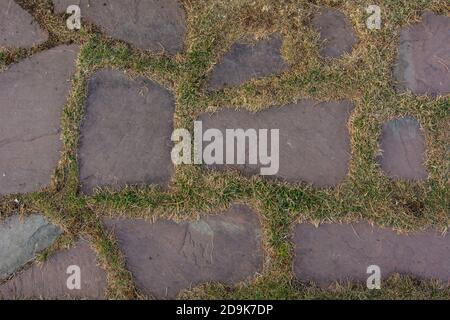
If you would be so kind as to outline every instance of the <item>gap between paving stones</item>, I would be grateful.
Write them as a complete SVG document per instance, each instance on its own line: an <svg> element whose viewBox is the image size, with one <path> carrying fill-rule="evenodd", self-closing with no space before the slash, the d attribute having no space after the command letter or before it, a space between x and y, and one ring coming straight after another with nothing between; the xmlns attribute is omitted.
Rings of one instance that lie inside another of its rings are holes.
<svg viewBox="0 0 450 320"><path fill-rule="evenodd" d="M284 191L288 193L289 195L286 200L277 200L282 202L282 203L281 207L285 207L284 206L283 202L288 202L294 198L299 196L295 194L295 192L301 190L303 194L303 192L311 192L310 195L311 197L311 194L318 197L318 198L322 197L328 193L326 192L321 192L323 191L318 192L311 190L307 190L309 189L303 187L299 189L292 189L292 188L288 186L278 185L271 185L263 181L256 179L252 179L253 187L245 187L245 188L244 192L240 191L240 196L237 196L237 198L246 198L242 195L251 195L252 198L255 191L254 187L256 186L260 187L262 185L268 188L279 188ZM408 103L413 102L417 109L416 112L421 115L421 119L426 121L420 121L426 123L433 117L426 114L428 113L421 110L423 108L423 104L434 107L437 114L439 114L439 112L443 112L443 116L444 115L446 114L444 110L440 111L439 106L440 103L443 107L444 106L445 100L441 99L437 103L432 101L431 99L425 98L426 99L418 98L414 98L406 96L407 97L402 97L401 105L406 105L407 102ZM438 126L434 123L435 124L429 124L429 129L431 129L432 135L433 137L433 133L435 138L436 134L439 138L439 134L437 133L439 126ZM288 99L279 94L282 92L280 92L275 95L276 96L275 100L274 98L270 98L269 94L269 99L266 101L282 101ZM386 115L386 114L382 116L383 120L386 120L394 117L395 116L399 116L404 114L402 113L409 109L410 108L405 108L404 111L400 112L394 115L390 114L391 115ZM137 197L139 200L139 195L140 193L142 197L142 194L146 192L145 188L137 191L132 190L131 192L131 196L135 196L138 195ZM263 99L267 98L267 94L263 94L261 100L250 100L248 104L254 105L258 105ZM408 184L399 183L398 191L403 191L401 190L405 188L409 190L407 191L412 191ZM213 175L208 175L204 180L213 179L211 180L217 179L221 179L221 176ZM239 185L238 188L243 188L243 187L248 180L242 180L236 185ZM309 89L308 95L312 93L314 97L315 96L317 91L311 90L315 88L311 87ZM442 175L442 170L437 170L438 169L434 170L434 175L439 178L439 171ZM166 195L150 189L150 192L153 192L158 196ZM171 208L177 208L177 206L169 206L169 207L163 210L164 211L168 212ZM442 149L440 148L431 147L435 150L441 153ZM188 174L189 173L191 169L192 170L199 174L196 169L192 169L190 168L186 170ZM188 182L189 184L189 181L183 181L183 177L180 184L179 182L179 186L183 186L183 183ZM393 95L391 103L395 103L397 102L394 96ZM316 78L314 78L313 73L311 75L313 80L317 80L321 79L320 77ZM245 88L250 88L251 88L251 84L247 87L244 84L244 89L237 89L240 90L245 90ZM232 104L235 105L240 104L238 99ZM442 168L442 163L437 162L438 166L438 168ZM361 102L361 101L357 101L356 105L359 106ZM184 89L181 85L181 89L177 87L177 91L180 90ZM204 107L208 105L208 103L203 103ZM190 208L193 212L196 208ZM430 141L430 137L428 135L427 139ZM88 204L89 203L91 199L87 199ZM228 199L227 203L231 202L229 198ZM169 202L170 202L174 199L169 199L168 203ZM383 122L379 118L379 123ZM227 176L230 177L235 178L236 176ZM205 101L208 101L209 98L206 98ZM430 144L434 145L434 142L433 144L429 142L428 144L430 145ZM99 197L103 196L101 192ZM180 176L178 176L177 175L175 180L179 180L176 178ZM270 79L270 81L273 81L275 79ZM264 84L264 80L260 81ZM445 192L445 189L441 189L441 190ZM406 226L413 228L412 224L411 226ZM356 116L356 120L358 120L358 117ZM142 208L140 209L145 209L145 206ZM305 78L301 80L304 80L308 78ZM275 80L275 83L277 83L277 80ZM182 101L187 101L183 99L182 99ZM220 101L218 98L216 101ZM442 128L443 123L440 126ZM220 94L218 95L221 99ZM192 102L190 101L188 100L188 102ZM433 171L431 174L433 175ZM95 205L96 201L94 201ZM401 227L405 227L404 225ZM241 93L242 91L238 92ZM290 97L288 100L291 99ZM441 140L439 141L442 141L442 137ZM433 167L436 168L436 166ZM166 197L169 198L171 197ZM272 200L271 198L270 201ZM357 211L356 209L355 212ZM320 216L322 215L317 215Z"/></svg>

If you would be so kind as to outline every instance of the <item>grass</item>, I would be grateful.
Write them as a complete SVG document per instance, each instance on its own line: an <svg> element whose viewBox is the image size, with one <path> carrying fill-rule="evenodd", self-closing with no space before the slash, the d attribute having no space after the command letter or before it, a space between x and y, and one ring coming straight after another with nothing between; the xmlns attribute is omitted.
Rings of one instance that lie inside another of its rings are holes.
<svg viewBox="0 0 450 320"><path fill-rule="evenodd" d="M328 0L304 1L184 0L188 29L184 51L175 56L142 52L125 43L105 36L94 26L85 24L80 32L67 31L64 16L53 14L50 0L19 0L19 4L33 15L50 36L47 42L29 50L0 49L0 70L33 54L57 45L75 43L81 46L76 73L72 80L72 92L65 108L61 123L64 146L60 162L49 187L33 194L0 197L0 219L19 211L23 214L39 211L64 229L67 239L82 235L88 238L108 276L108 297L112 299L133 299L148 298L137 289L113 236L105 232L100 221L102 216L125 216L153 220L159 218L179 220L191 219L226 208L236 202L246 202L259 213L263 225L266 260L263 273L256 279L231 287L214 284L207 284L183 293L181 297L193 298L262 299L370 299L449 298L448 290L431 281L421 281L393 275L379 291L369 291L360 285L341 284L325 290L310 284L300 284L294 280L292 269L293 246L291 236L294 225L299 222L321 223L354 222L362 219L403 232L424 230L431 227L443 232L447 231L450 221L449 146L449 99L395 93L391 74L396 55L400 28L419 20L422 12L427 9L449 16L449 9L445 0L391 0L377 1L382 8L383 28L377 32L366 29L364 8L374 1L336 1ZM352 157L349 175L343 183L334 188L319 189L305 184L291 185L278 181L266 181L261 178L245 178L234 172L211 172L195 166L178 167L168 190L164 191L154 186L142 187L129 186L119 191L100 189L91 197L79 193L77 151L88 78L99 68L110 68L125 71L130 77L141 76L151 78L172 91L176 98L175 126L189 128L199 113L227 107L257 111L307 98L323 101L347 99L354 103L355 110L349 123L352 141ZM210 93L203 89L207 78L223 55L236 40L245 37L263 38L277 31L283 35L283 55L291 68L281 75L250 81L242 86ZM375 160L379 150L379 138L383 122L409 114L418 120L425 133L427 146L427 167L431 177L425 182L408 182L392 181L382 173ZM320 41L310 22L317 7L323 5L335 7L344 12L354 26L359 40L352 53L340 59L324 59L319 55ZM61 241L39 257L43 260L60 247L70 246L73 241Z"/></svg>

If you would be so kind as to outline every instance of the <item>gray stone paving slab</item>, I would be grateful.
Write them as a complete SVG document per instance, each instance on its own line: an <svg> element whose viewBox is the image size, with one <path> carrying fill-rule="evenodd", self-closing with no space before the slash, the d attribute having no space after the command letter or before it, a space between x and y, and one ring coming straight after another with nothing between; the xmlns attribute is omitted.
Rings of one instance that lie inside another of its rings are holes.
<svg viewBox="0 0 450 320"><path fill-rule="evenodd" d="M214 69L208 81L208 89L215 90L221 89L228 87L238 86L252 79L267 76L273 74L279 74L287 68L287 64L285 63L281 54L282 39L279 34L275 34L267 39L259 41L254 44L249 44L241 42L234 43L219 63Z"/></svg>
<svg viewBox="0 0 450 320"><path fill-rule="evenodd" d="M338 58L347 53L351 53L353 48L357 41L357 37L352 25L346 16L341 12L337 10L323 7L319 9L317 13L313 18L312 23L314 27L320 35L320 38L323 43L321 52L322 56L332 58Z"/></svg>
<svg viewBox="0 0 450 320"><path fill-rule="evenodd" d="M173 129L173 116L175 108L174 97L169 91L152 81L144 79L131 80L124 74L117 71L103 70L98 72L89 80L86 113L81 130L81 137L79 153L80 175L83 191L92 194L93 188L101 186L121 187L127 184L156 184L166 187L174 170L171 158L171 137Z"/></svg>
<svg viewBox="0 0 450 320"><path fill-rule="evenodd" d="M97 257L86 241L80 239L72 249L59 251L53 255L41 266L35 264L28 269L19 274L14 278L0 286L0 298L7 299L55 299L59 300L72 299L105 299L105 294L107 283L106 278L106 274L97 264ZM67 285L68 279L70 286L74 284L72 277L74 273L72 266L79 266L80 284L79 289L70 290Z"/></svg>
<svg viewBox="0 0 450 320"><path fill-rule="evenodd" d="M10 217L3 221L0 221L0 280L5 279L34 258L35 254L49 247L57 238L61 233L60 229L47 221L43 216L37 214L33 214L21 219L18 215Z"/></svg>
<svg viewBox="0 0 450 320"><path fill-rule="evenodd" d="M0 47L15 48L30 48L38 44L45 42L48 38L48 34L46 30L43 30L30 14L12 0L0 0Z"/></svg>
<svg viewBox="0 0 450 320"><path fill-rule="evenodd" d="M304 100L295 104L278 107L273 107L254 114L244 110L236 111L229 108L214 114L202 114L198 120L202 121L204 132L211 128L219 129L225 137L225 129L266 129L270 130L279 129L279 170L275 177L294 183L306 182L319 186L330 186L338 184L344 180L348 172L351 149L349 133L347 124L353 110L353 105L347 101L321 103L310 100ZM237 169L245 175L260 175L260 169L270 167L262 164L259 158L258 165L249 165L249 143L246 144L246 165L213 165L208 167L221 170L225 168ZM227 154L224 149L224 163Z"/></svg>
<svg viewBox="0 0 450 320"><path fill-rule="evenodd" d="M216 216L209 216L195 222L177 224L166 220L161 220L153 224L139 220L131 220L105 219L106 226L117 235L120 247L126 256L128 268L133 272L138 287L148 294L154 295L158 298L174 298L180 290L187 289L209 281L214 281L231 284L253 277L256 273L261 271L263 263L263 252L261 238L261 228L258 216L247 207L242 205L237 205Z"/></svg>
<svg viewBox="0 0 450 320"><path fill-rule="evenodd" d="M397 91L402 92L409 90L418 95L427 94L435 96L440 95L448 95L450 91L450 17L436 15L429 11L422 16L422 21L405 27L402 31L400 37L399 51L394 71L394 75L397 82Z"/></svg>
<svg viewBox="0 0 450 320"><path fill-rule="evenodd" d="M383 125L382 135L380 144L381 154L379 158L379 162L383 171L391 177L396 179L415 180L426 180L428 176L426 168L424 164L426 159L425 138L418 122L414 118L408 117L393 120L388 122Z"/></svg>
<svg viewBox="0 0 450 320"><path fill-rule="evenodd" d="M53 172L58 162L62 145L60 137L60 118L70 91L71 79L75 69L75 61L79 50L77 46L60 46L35 55L19 63L12 65L5 71L0 73L0 195L18 193L25 193L37 191L49 184Z"/></svg>
<svg viewBox="0 0 450 320"><path fill-rule="evenodd" d="M322 286L327 286L337 281L356 281L366 283L368 277L367 268L372 265L380 266L382 279L385 279L394 273L407 274L423 279L437 279L448 285L450 278L450 237L444 237L432 231L407 235L400 235L388 229L371 226L364 222L355 224L339 225L338 224L322 225L318 228L308 224L301 224L296 227L294 239L295 245L295 254L294 271L299 280L308 282L313 281Z"/></svg>
<svg viewBox="0 0 450 320"><path fill-rule="evenodd" d="M165 50L171 54L175 54L183 49L185 35L186 31L185 12L178 0L147 0L143 1L131 0L105 0L101 1L79 0L53 0L56 12L61 13L65 13L69 5L75 4L80 6L82 18L99 26L107 35L130 43L138 48L158 52Z"/></svg>

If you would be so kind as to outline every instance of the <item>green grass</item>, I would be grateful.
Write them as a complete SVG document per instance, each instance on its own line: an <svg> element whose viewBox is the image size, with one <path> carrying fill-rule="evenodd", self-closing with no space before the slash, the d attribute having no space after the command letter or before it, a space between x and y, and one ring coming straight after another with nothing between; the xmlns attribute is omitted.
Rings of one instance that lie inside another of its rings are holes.
<svg viewBox="0 0 450 320"><path fill-rule="evenodd" d="M418 20L425 8L449 16L449 9L445 0L380 0L383 16L383 28L379 31L369 31L365 26L364 8L372 1L253 1L233 0L183 1L187 13L188 31L184 52L173 57L140 51L120 41L108 38L91 25L85 25L80 32L69 32L65 26L64 15L54 15L49 0L20 0L20 4L26 9L49 31L50 39L44 44L29 50L0 50L0 69L55 45L73 43L82 45L76 73L72 80L72 91L62 118L64 149L51 185L43 191L29 195L0 197L0 217L5 217L18 211L23 214L39 211L64 229L67 239L82 235L89 238L108 276L108 297L114 299L150 298L139 292L113 237L105 232L100 221L102 216L125 216L152 220L158 218L181 220L197 218L200 214L209 214L228 207L235 202L245 202L257 211L262 221L267 259L261 276L234 287L211 284L200 286L180 296L191 298L263 299L374 299L449 298L448 289L443 289L433 282L395 276L385 282L382 291L369 291L358 285L343 285L325 290L310 284L299 284L294 279L292 271L293 245L290 241L294 225L298 222L322 223L353 222L363 219L401 231L419 231L430 227L446 232L450 221L449 148L449 99L395 93L393 89L392 71L401 27ZM168 190L162 190L154 186L142 187L129 186L119 191L100 189L92 196L82 195L79 190L77 149L88 79L99 68L109 68L125 71L132 77L149 77L173 92L176 99L175 127L191 128L193 120L202 112L228 107L257 111L307 98L323 101L347 98L355 104L355 110L349 123L352 141L352 158L348 178L336 188L319 189L305 184L291 185L278 181L266 181L261 178L245 178L234 172L210 172L194 166L178 167ZM221 57L237 39L250 36L264 38L274 31L283 34L283 55L291 68L284 74L251 81L239 87L211 93L204 89L207 77ZM387 120L409 114L418 119L426 135L427 147L427 167L431 177L425 182L395 182L386 177L376 164L381 126ZM357 32L359 41L351 54L337 60L322 59L319 54L320 44L318 36L309 23L317 5L327 5L339 8L349 17ZM69 246L72 241L60 241L40 257L44 259L57 249Z"/></svg>

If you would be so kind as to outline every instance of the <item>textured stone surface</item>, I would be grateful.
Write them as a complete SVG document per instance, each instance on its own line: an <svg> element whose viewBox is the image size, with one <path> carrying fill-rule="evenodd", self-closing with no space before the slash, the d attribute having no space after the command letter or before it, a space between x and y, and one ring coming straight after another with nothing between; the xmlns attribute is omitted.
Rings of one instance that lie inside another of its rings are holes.
<svg viewBox="0 0 450 320"><path fill-rule="evenodd" d="M276 34L267 39L259 41L255 44L235 43L225 55L222 60L215 68L208 82L208 88L214 90L240 85L251 79L262 77L282 72L287 66L281 55L282 40L280 35Z"/></svg>
<svg viewBox="0 0 450 320"><path fill-rule="evenodd" d="M37 44L44 42L48 39L48 33L42 29L29 13L24 10L12 0L0 0L0 47L16 47L29 48Z"/></svg>
<svg viewBox="0 0 450 320"><path fill-rule="evenodd" d="M381 269L382 278L386 278L393 273L409 274L423 279L437 279L447 283L450 279L450 236L443 237L433 232L405 235L399 235L388 229L383 229L376 227L372 227L365 222L352 225L323 225L318 228L307 224L297 225L295 233L295 274L301 281L313 281L324 287L336 281L360 281L365 283L368 277L367 268L372 265L378 265Z"/></svg>
<svg viewBox="0 0 450 320"><path fill-rule="evenodd" d="M184 10L178 0L105 0L101 1L79 0L53 0L56 12L61 13L66 12L69 5L76 4L80 6L82 17L88 21L97 25L109 36L128 42L141 49L161 52L163 49L172 54L179 52L183 49L184 38L186 31Z"/></svg>
<svg viewBox="0 0 450 320"><path fill-rule="evenodd" d="M26 60L11 66L0 75L0 194L23 193L36 191L48 184L59 159L59 151L62 145L60 138L60 118L70 90L70 81L75 68L75 61L79 48L75 46L62 46L37 54Z"/></svg>
<svg viewBox="0 0 450 320"><path fill-rule="evenodd" d="M40 215L35 214L26 217L22 220L17 216L8 217L5 221L0 222L0 280L5 278L27 263L34 258L35 254L49 247L57 238L61 232L59 228L51 224Z"/></svg>
<svg viewBox="0 0 450 320"><path fill-rule="evenodd" d="M11 280L0 286L0 298L11 299L105 299L106 281L106 274L97 264L97 257L86 241L79 241L73 248L58 252L52 256L41 266L35 264L30 268L21 273ZM67 281L70 276L73 275L73 271L69 269L69 273L66 272L70 266L76 266L80 267L81 290L69 290L67 287Z"/></svg>
<svg viewBox="0 0 450 320"><path fill-rule="evenodd" d="M309 100L305 100L296 104L279 107L274 107L255 114L245 111L238 111L227 109L211 115L204 114L198 119L202 121L204 131L210 128L216 128L223 132L227 129L241 128L245 130L250 129L280 129L280 168L276 177L281 178L289 182L307 182L319 186L334 185L339 183L347 176L351 149L347 124L353 108L352 103L344 101L325 103L319 103ZM269 167L261 164L256 166L247 164L228 166L239 170L246 175L260 174L260 167ZM249 151L247 142L246 158L248 164L248 157ZM227 167L214 165L215 170Z"/></svg>
<svg viewBox="0 0 450 320"><path fill-rule="evenodd" d="M208 281L217 281L227 283L234 283L252 277L262 269L263 259L260 224L256 215L247 207L238 205L217 216L210 216L196 222L178 224L163 220L153 224L138 220L118 220L106 219L107 228L115 231L119 241L119 245L126 256L129 269L133 272L138 286L147 293L160 298L174 298L180 290L187 289Z"/></svg>
<svg viewBox="0 0 450 320"><path fill-rule="evenodd" d="M170 92L152 81L143 79L131 80L125 75L115 71L104 70L95 74L89 82L86 112L86 116L82 126L82 133L79 152L80 164L80 176L84 192L90 193L97 186L122 186L126 184L155 184L166 185L170 179L173 169L171 158L171 137L173 129L173 115L175 107L174 98Z"/></svg>
<svg viewBox="0 0 450 320"><path fill-rule="evenodd" d="M423 16L421 22L406 27L402 30L400 38L399 52L394 72L397 83L397 90L402 92L408 89L417 94L444 95L450 94L450 17L434 15L432 12L426 12Z"/></svg>
<svg viewBox="0 0 450 320"><path fill-rule="evenodd" d="M424 136L417 121L409 117L391 120L383 126L381 141L380 145L382 154L379 158L379 162L383 170L391 177L399 179L416 180L422 180L426 179L428 175L424 164L425 160L425 141Z"/></svg>
<svg viewBox="0 0 450 320"><path fill-rule="evenodd" d="M357 41L356 33L347 17L341 12L335 9L321 8L313 18L312 22L315 29L319 32L321 41L323 41L323 45L321 53L324 57L337 58L347 53L351 53L353 47Z"/></svg>

